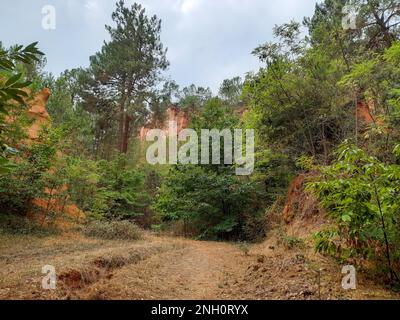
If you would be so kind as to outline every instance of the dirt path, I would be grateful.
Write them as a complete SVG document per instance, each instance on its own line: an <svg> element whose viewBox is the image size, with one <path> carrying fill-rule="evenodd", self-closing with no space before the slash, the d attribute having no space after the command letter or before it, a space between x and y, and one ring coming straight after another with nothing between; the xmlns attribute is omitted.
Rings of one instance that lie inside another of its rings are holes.
<svg viewBox="0 0 400 320"><path fill-rule="evenodd" d="M252 259L248 257L236 246L230 244L210 242L200 242L185 240L185 248L178 250L170 251L154 256L135 265L126 266L118 271L102 290L108 293L108 298L151 299L221 299L224 295L223 290L229 278L236 274L241 273ZM125 283L123 290L119 290L121 282Z"/></svg>
<svg viewBox="0 0 400 320"><path fill-rule="evenodd" d="M367 279L361 273L358 278L358 288L354 291L344 291L341 286L341 266L331 259L314 254L313 250L301 249L287 250L278 246L274 240L253 246L248 255L243 252L237 245L226 243L193 241L180 239L180 243L185 247L179 249L167 251L153 256L134 265L130 264L116 271L111 278L100 285L96 285L96 292L101 294L105 299L186 299L197 300L210 299L247 299L276 300L287 299L304 300L327 299L399 299L399 295L389 291Z"/></svg>
<svg viewBox="0 0 400 320"><path fill-rule="evenodd" d="M361 273L357 279L358 286L356 291L344 291L341 287L341 266L332 260L313 253L312 248L300 248L288 250L280 246L273 238L261 244L252 246L248 255L237 245L217 242L204 242L168 237L158 237L149 235L142 241L107 241L90 239L77 235L39 239L27 237L0 238L0 299L176 299L191 299L195 300L212 299L349 299L399 299L400 296L375 284ZM55 265L58 279L56 290L42 290L41 285L42 275L41 268L47 264Z"/></svg>

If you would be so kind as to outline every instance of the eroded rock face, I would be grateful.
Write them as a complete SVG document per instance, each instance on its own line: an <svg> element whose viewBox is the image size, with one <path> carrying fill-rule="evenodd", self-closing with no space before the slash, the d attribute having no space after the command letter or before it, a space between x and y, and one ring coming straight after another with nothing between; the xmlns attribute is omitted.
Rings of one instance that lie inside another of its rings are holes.
<svg viewBox="0 0 400 320"><path fill-rule="evenodd" d="M49 195L49 199L34 199L32 202L38 210L33 211L27 216L38 221L42 224L46 224L47 211L49 210L60 213L60 216L56 218L53 222L57 227L67 228L71 225L70 220L72 219L79 222L85 219L85 214L74 204L67 204L68 199L60 200L56 195L69 187L64 185L60 190L50 190L46 189L45 192ZM41 128L45 125L51 125L51 120L46 108L47 102L51 94L50 89L44 88L32 100L27 103L29 108L28 113L33 120L32 124L28 129L28 139L27 143L34 143L38 140ZM63 217L64 214L67 218Z"/></svg>
<svg viewBox="0 0 400 320"><path fill-rule="evenodd" d="M183 111L176 107L170 107L167 111L167 125L169 121L173 121L177 123L177 132L178 134L183 130L187 128L189 123L189 116L187 112ZM168 130L168 125L167 127L167 135L170 136L171 134Z"/></svg>
<svg viewBox="0 0 400 320"><path fill-rule="evenodd" d="M306 183L315 176L316 172L310 172L306 174L301 174L294 178L289 186L286 202L282 214L283 220L285 223L285 231L287 235L297 237L307 237L312 234L323 229L324 227L329 221L325 211L320 206L318 201L313 194L305 190Z"/></svg>
<svg viewBox="0 0 400 320"><path fill-rule="evenodd" d="M141 142L145 141L146 135L150 130L155 129L160 129L164 131L167 137L169 137L173 134L170 130L169 126L169 122L174 121L177 125L177 135L183 130L188 128L190 120L190 111L183 111L177 106L171 105L166 111L166 119L162 125L153 124L151 120L148 125L140 128L138 135ZM235 114L241 118L243 118L248 111L248 107L244 106L239 106L233 109L234 114Z"/></svg>
<svg viewBox="0 0 400 320"><path fill-rule="evenodd" d="M303 186L305 178L306 177L302 174L293 179L293 180L289 186L288 190L287 199L285 206L283 210L283 218L285 222L285 223L289 224L293 219L296 214L296 212L298 208L299 203L299 199L301 195L303 192Z"/></svg>
<svg viewBox="0 0 400 320"><path fill-rule="evenodd" d="M46 109L46 105L51 93L49 88L44 88L37 94L31 103L28 103L29 107L28 113L34 120L32 124L28 129L28 133L29 139L34 141L38 139L40 131L43 125L46 125L50 123L50 117Z"/></svg>
<svg viewBox="0 0 400 320"><path fill-rule="evenodd" d="M164 123L163 123L161 127L157 127L156 125L148 125L139 129L139 135L140 141L145 141L146 135L150 130L155 129L159 129L164 131L167 137L170 137L172 133L169 129L169 122L174 121L177 125L177 135L183 130L187 128L189 123L190 118L188 112L182 111L177 106L172 106L167 109L166 114L166 119Z"/></svg>
<svg viewBox="0 0 400 320"><path fill-rule="evenodd" d="M371 113L371 104L369 104L364 101L358 101L357 106L357 115L358 119L363 121L364 123L368 124L375 123L375 120Z"/></svg>
<svg viewBox="0 0 400 320"><path fill-rule="evenodd" d="M289 185L286 203L283 212L283 218L285 223L288 224L292 223L295 218L305 219L320 213L321 209L320 209L317 201L313 195L305 190L305 184L308 177L304 174L300 174L292 180L291 184Z"/></svg>

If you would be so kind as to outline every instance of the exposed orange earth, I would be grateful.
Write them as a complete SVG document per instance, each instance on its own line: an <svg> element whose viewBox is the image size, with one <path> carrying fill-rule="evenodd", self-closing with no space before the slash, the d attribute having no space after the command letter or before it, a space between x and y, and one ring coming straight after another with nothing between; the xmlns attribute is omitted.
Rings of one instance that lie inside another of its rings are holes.
<svg viewBox="0 0 400 320"><path fill-rule="evenodd" d="M60 199L48 197L50 199L34 199L31 203L40 210L31 211L28 215L28 217L35 220L39 220L43 224L45 224L46 212L50 209L61 214L58 218L57 216L53 224L65 229L71 225L71 221L81 221L85 218L85 214L74 204L60 203ZM28 140L23 142L28 144L36 143L40 134L41 128L46 125L51 125L51 120L46 108L47 102L51 94L50 89L44 88L30 101L27 103L29 108L27 112L32 121L31 126L27 129L28 133ZM69 187L65 186L60 190L44 190L48 194L54 195L58 192L63 191Z"/></svg>
<svg viewBox="0 0 400 320"><path fill-rule="evenodd" d="M166 114L166 119L164 123L158 128L156 124L149 123L149 124L139 129L139 135L140 141L145 141L146 135L151 129L160 129L164 131L168 138L171 134L169 131L169 122L174 121L177 125L177 135L183 130L187 128L190 120L190 117L188 112L180 110L178 106L172 106L167 109Z"/></svg>

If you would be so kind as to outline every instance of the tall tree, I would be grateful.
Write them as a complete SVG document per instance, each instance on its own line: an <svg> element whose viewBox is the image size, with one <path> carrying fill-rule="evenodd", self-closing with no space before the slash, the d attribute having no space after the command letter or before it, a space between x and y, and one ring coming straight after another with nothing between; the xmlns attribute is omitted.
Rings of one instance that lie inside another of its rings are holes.
<svg viewBox="0 0 400 320"><path fill-rule="evenodd" d="M124 6L124 2L120 0L116 5L116 9L111 16L116 26L105 26L111 37L110 42L105 42L100 52L91 57L91 67L96 77L107 89L108 94L114 97L118 102L119 141L118 148L121 153L127 153L129 138L132 131L132 124L137 124L145 111L144 103L151 90L160 79L160 72L168 67L168 62L166 58L166 50L160 40L161 22L155 15L151 17L147 16L145 10L141 5L136 3L129 7Z"/></svg>

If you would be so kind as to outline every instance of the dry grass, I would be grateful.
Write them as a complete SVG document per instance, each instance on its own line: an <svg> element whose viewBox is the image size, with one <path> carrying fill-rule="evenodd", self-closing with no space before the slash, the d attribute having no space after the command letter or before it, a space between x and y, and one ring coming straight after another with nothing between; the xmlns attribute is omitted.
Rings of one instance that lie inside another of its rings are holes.
<svg viewBox="0 0 400 320"><path fill-rule="evenodd" d="M142 232L138 226L131 222L127 221L93 221L84 227L83 231L86 236L91 237L109 240L138 240L142 238Z"/></svg>
<svg viewBox="0 0 400 320"><path fill-rule="evenodd" d="M399 299L400 296L378 285L361 273L357 276L358 288L354 291L346 291L341 288L341 266L331 259L314 253L309 242L304 238L304 246L292 246L291 250L287 250L279 237L279 233L270 232L270 237L266 242L250 246L246 255L238 245L214 242L202 242L172 237L158 237L145 233L143 240L105 240L89 238L77 233L55 235L43 238L25 235L0 235L0 299L196 299L373 299ZM55 265L58 277L57 290L42 290L41 285L42 275L41 270L44 265ZM319 283L317 276L321 269Z"/></svg>
<svg viewBox="0 0 400 320"><path fill-rule="evenodd" d="M343 266L331 257L325 257L315 252L310 234L306 237L302 233L295 236L281 233L294 230L287 230L275 229L263 243L255 245L251 248L250 255L254 257L253 262L249 264L246 271L238 277L234 284L228 290L235 299L251 299L274 300L288 299L303 300L351 300L400 299L400 295L379 284L381 279L371 278L369 274L357 267L357 290L344 290L340 284L344 275L341 272ZM287 239L296 244L288 246ZM297 245L299 240L301 245Z"/></svg>
<svg viewBox="0 0 400 320"><path fill-rule="evenodd" d="M175 249L177 245L174 241L167 242L159 238L151 238L151 240L146 236L141 241L115 240L103 240L88 238L77 233L72 233L42 238L35 236L27 236L4 234L0 234L0 299L37 299L50 298L55 299L80 298L80 293L76 291L109 276L111 271L124 265L136 263L153 255L161 252ZM58 276L57 290L45 291L41 289L41 282L44 275L41 272L43 265L54 265Z"/></svg>

